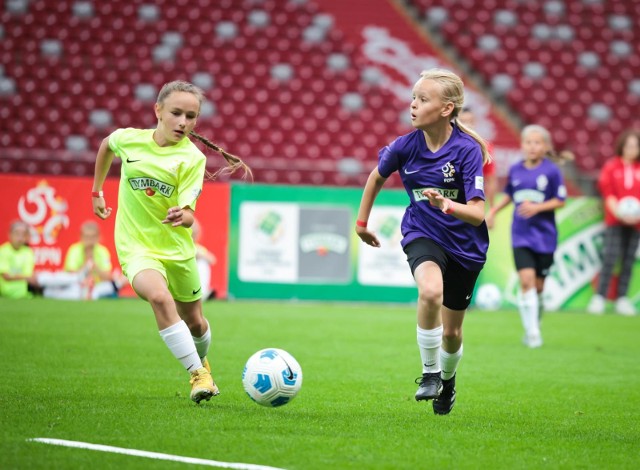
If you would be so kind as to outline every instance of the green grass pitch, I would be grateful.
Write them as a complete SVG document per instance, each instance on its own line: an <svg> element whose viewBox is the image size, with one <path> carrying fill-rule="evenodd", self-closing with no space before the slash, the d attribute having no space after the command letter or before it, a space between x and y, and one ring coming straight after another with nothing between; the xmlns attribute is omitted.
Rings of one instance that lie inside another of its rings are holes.
<svg viewBox="0 0 640 470"><path fill-rule="evenodd" d="M469 312L465 321L465 353L459 369L457 405L449 416L434 416L430 404L414 402L415 378L420 375L420 360L416 345L414 306L401 305L356 305L325 303L206 302L204 311L212 326L213 342L210 357L221 395L199 406L189 400L188 376L161 341L149 305L139 300L123 299L78 303L37 299L30 301L0 301L0 468L7 469L132 469L179 469L194 465L54 446L26 441L34 437L63 439L213 460L298 469L531 468L638 468L640 441L640 317L596 316L574 313L548 313L542 322L545 345L537 351L523 347L517 312ZM241 373L247 357L263 347L279 347L292 353L302 365L305 382L297 398L285 407L270 410L254 404L242 390Z"/></svg>

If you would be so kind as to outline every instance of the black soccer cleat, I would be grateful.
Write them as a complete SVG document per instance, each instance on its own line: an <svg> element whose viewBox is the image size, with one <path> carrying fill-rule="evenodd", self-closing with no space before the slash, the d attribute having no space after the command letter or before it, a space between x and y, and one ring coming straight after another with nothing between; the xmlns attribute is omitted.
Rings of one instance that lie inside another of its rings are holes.
<svg viewBox="0 0 640 470"><path fill-rule="evenodd" d="M450 413L455 403L456 396L455 383L455 375L450 379L446 380L442 380L443 387L442 388L442 392L433 402L433 410L435 414L441 415L445 415Z"/></svg>
<svg viewBox="0 0 640 470"><path fill-rule="evenodd" d="M440 372L435 373L423 373L422 377L417 378L414 382L420 385L415 395L416 401L435 399L439 396L443 388Z"/></svg>

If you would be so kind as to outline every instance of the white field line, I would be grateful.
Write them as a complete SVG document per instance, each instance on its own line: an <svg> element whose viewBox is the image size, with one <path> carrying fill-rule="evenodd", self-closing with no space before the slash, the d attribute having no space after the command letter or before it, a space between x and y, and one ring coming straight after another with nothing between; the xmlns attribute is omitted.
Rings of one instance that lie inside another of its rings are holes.
<svg viewBox="0 0 640 470"><path fill-rule="evenodd" d="M253 464L225 462L195 458L131 449L82 442L57 439L41 438L34 438L26 440L46 444L105 452L135 456L161 460L174 461L191 464L222 468L242 470L285 470L280 468Z"/></svg>

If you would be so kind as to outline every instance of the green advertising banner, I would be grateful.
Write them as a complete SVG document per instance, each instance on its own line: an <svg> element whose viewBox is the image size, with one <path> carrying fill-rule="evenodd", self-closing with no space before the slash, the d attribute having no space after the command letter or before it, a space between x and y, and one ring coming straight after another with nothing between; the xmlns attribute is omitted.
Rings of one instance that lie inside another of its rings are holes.
<svg viewBox="0 0 640 470"><path fill-rule="evenodd" d="M363 245L354 230L356 214L363 190L354 188L296 187L234 184L231 189L231 202L229 298L288 299L341 301L374 301L407 303L415 301L417 293L400 245L400 221L408 200L406 193L399 190L385 190L379 196L370 222L380 237L383 247L377 250ZM374 256L367 256L367 247L375 251Z"/></svg>
<svg viewBox="0 0 640 470"><path fill-rule="evenodd" d="M554 264L546 280L543 299L546 310L584 310L596 288L601 267L601 256L604 228L602 206L600 198L570 198L564 207L556 211L556 218L559 234L559 243L554 258ZM516 306L519 286L517 273L514 269L510 233L513 206L509 206L498 215L494 229L490 231L490 246L485 267L478 280L478 288L475 295L475 302L489 308L495 306ZM638 250L631 283L627 295L636 306L640 306L640 250ZM613 298L617 284L617 267L612 280L608 296Z"/></svg>
<svg viewBox="0 0 640 470"><path fill-rule="evenodd" d="M415 302L417 293L405 256L400 246L400 223L409 198L403 190L384 190L378 196L368 224L377 234L382 244L381 248L371 248L360 241L353 229L362 191L358 188L298 187L233 184L231 190L231 218L229 248L229 298L346 301ZM601 202L594 198L571 199L564 208L556 212L560 238L554 264L545 286L544 302L547 310L584 309L590 298L601 266L600 256L603 230ZM511 206L500 213L490 234L491 240L487 263L479 278L474 300L478 307L492 309L516 305L518 280L513 261L510 237L512 210ZM640 300L640 263L636 263L629 296L636 305Z"/></svg>

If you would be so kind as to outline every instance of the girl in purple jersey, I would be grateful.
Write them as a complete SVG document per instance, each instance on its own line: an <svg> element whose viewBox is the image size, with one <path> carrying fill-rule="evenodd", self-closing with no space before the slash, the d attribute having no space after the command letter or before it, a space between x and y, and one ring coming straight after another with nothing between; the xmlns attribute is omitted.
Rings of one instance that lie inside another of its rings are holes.
<svg viewBox="0 0 640 470"><path fill-rule="evenodd" d="M380 243L374 231L367 224L376 197L391 174L398 171L411 201L402 220L402 245L418 289L417 320L417 340L423 367L415 400L432 400L435 414L449 414L455 402L455 377L457 366L462 356L462 324L478 275L484 264L489 241L484 216L483 164L491 160L485 142L473 131L460 124L457 119L464 102L464 88L461 79L449 70L433 69L422 73L414 87L410 111L414 131L395 140L379 152L379 163L371 173L364 189L355 230L364 243L379 248Z"/></svg>
<svg viewBox="0 0 640 470"><path fill-rule="evenodd" d="M521 290L518 301L518 306L525 333L524 344L534 349L543 345L540 330L541 298L545 279L552 265L558 237L554 211L565 205L566 191L562 174L557 166L545 156L555 156L549 131L540 125L528 125L521 131L521 146L524 157L523 161L516 163L510 168L504 197L492 208L486 220L492 224L496 214L512 202L515 204L512 227L512 243L515 263L519 278Z"/></svg>

